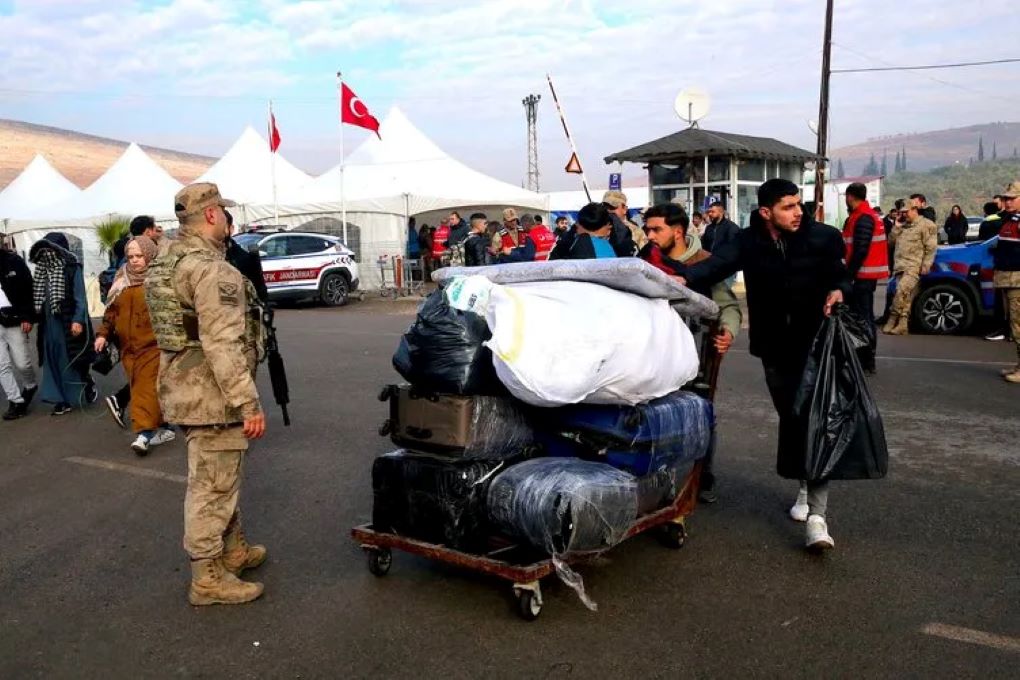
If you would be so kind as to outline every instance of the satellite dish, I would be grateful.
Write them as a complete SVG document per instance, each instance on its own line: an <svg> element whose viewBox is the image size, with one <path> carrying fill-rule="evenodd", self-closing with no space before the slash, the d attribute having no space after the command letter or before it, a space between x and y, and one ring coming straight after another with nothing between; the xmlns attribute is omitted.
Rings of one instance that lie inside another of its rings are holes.
<svg viewBox="0 0 1020 680"><path fill-rule="evenodd" d="M711 100L709 95L699 88L688 88L681 91L677 96L674 103L674 110L680 119L690 123L692 127L696 126L698 121L707 116L710 110Z"/></svg>
<svg viewBox="0 0 1020 680"><path fill-rule="evenodd" d="M810 130L816 135L818 135L818 125L817 121L813 120L808 120L807 123Z"/></svg>

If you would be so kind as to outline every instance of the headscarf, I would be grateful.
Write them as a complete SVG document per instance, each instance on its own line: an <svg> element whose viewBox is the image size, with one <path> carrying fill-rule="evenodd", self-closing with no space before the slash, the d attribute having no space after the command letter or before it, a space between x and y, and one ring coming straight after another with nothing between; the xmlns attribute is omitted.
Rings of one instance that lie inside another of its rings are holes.
<svg viewBox="0 0 1020 680"><path fill-rule="evenodd" d="M54 232L47 235L33 246L30 252L30 260L36 265L33 284L33 300L37 313L41 314L48 299L51 312L56 315L62 312L61 306L68 292L66 284L65 269L69 261L73 263L75 259L68 249L68 241L63 234Z"/></svg>
<svg viewBox="0 0 1020 680"><path fill-rule="evenodd" d="M127 255L128 247L133 243L138 246L143 257L143 264L134 270L128 261L120 268L115 276L114 281L108 294L108 304L126 288L143 285L149 265L158 253L158 247L154 241L146 236L140 235L130 239L125 246L125 259Z"/></svg>

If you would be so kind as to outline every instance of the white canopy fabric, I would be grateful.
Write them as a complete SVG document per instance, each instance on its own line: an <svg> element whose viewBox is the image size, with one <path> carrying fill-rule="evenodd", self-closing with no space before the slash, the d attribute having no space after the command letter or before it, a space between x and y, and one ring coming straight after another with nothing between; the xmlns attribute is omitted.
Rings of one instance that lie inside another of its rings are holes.
<svg viewBox="0 0 1020 680"><path fill-rule="evenodd" d="M217 183L222 196L243 204L273 204L273 155L267 142L249 125L223 157L212 166L196 181ZM277 153L275 160L275 170L277 193L277 201L282 203L284 199L293 195L312 181L312 177L298 169Z"/></svg>
<svg viewBox="0 0 1020 680"><path fill-rule="evenodd" d="M345 161L344 193L347 200L377 199L383 209L403 212L405 195L409 214L468 206L511 206L544 210L548 206L545 196L490 177L468 167L448 155L413 125L399 109L392 108L380 126L380 136L367 138ZM339 201L340 192L340 168L339 164L316 179L291 198L291 203L326 203Z"/></svg>
<svg viewBox="0 0 1020 680"><path fill-rule="evenodd" d="M172 212L174 196L183 186L133 142L111 167L93 183L77 196L33 210L23 217L27 220L57 220L93 218L114 213L131 216L141 214L151 214L160 215Z"/></svg>
<svg viewBox="0 0 1020 680"><path fill-rule="evenodd" d="M81 189L61 174L41 154L37 154L25 168L0 194L0 218L13 219L21 219L43 206L72 199L80 195Z"/></svg>

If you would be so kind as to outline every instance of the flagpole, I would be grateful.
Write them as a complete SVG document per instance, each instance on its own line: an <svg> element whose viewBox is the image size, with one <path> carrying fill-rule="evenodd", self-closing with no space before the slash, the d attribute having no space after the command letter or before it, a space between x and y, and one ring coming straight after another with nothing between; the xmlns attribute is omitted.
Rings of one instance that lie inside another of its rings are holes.
<svg viewBox="0 0 1020 680"><path fill-rule="evenodd" d="M269 141L271 153L271 166L272 188L274 211L274 227L279 227L279 217L276 178L275 165L276 151L272 148L273 144L273 134L275 127L275 123L273 113L272 101L270 98L269 103Z"/></svg>
<svg viewBox="0 0 1020 680"><path fill-rule="evenodd" d="M347 215L345 193L345 166L343 114L342 75L341 71L337 71L336 75L337 81L338 105L338 112L340 115L340 193L342 228L342 233L344 245L348 247L348 236Z"/></svg>
<svg viewBox="0 0 1020 680"><path fill-rule="evenodd" d="M570 145L572 152L578 163L578 167L581 169L582 184L588 200L591 203L591 195L586 177L580 157L577 152L576 146L569 130L563 109L559 101L550 76L547 72L547 80L566 136Z"/></svg>

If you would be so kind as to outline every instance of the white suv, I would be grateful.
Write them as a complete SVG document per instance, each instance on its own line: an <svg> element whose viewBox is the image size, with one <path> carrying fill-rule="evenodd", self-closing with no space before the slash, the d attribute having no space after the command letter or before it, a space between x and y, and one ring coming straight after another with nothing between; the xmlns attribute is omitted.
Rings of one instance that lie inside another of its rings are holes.
<svg viewBox="0 0 1020 680"><path fill-rule="evenodd" d="M276 301L316 298L329 307L346 305L349 294L357 289L359 284L359 270L352 251L334 236L304 232L282 231L255 231L234 235L234 240L245 249L259 254L270 299Z"/></svg>

